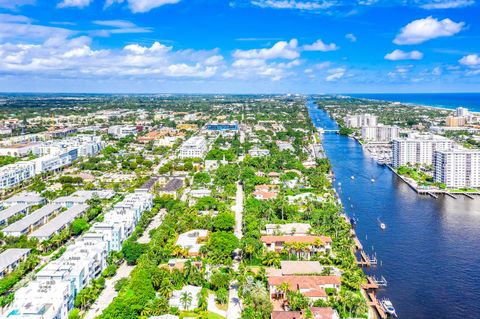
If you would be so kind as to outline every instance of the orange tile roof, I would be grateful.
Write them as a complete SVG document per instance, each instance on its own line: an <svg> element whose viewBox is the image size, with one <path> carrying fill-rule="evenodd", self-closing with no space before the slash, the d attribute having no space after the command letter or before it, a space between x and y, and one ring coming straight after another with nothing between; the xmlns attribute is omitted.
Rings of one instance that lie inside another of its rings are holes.
<svg viewBox="0 0 480 319"><path fill-rule="evenodd" d="M261 237L261 241L267 244L270 244L275 242L294 243L308 243L313 244L316 240L320 240L324 243L331 243L332 241L331 237L325 236L317 236L309 235L303 236L263 236Z"/></svg>

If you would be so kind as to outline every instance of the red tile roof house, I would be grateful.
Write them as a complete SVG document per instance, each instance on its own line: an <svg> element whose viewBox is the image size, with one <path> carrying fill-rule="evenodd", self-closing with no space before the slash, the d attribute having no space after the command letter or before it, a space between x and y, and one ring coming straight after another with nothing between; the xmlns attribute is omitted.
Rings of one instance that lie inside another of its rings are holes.
<svg viewBox="0 0 480 319"><path fill-rule="evenodd" d="M261 240L268 251L280 252L286 248L290 253L295 253L298 258L310 259L311 255L320 252L324 252L331 249L332 238L325 236L301 235L297 236L261 236Z"/></svg>
<svg viewBox="0 0 480 319"><path fill-rule="evenodd" d="M340 319L339 315L333 308L327 307L310 307L310 311L312 314L312 319ZM305 319L306 317L305 311L273 311L271 314L271 319Z"/></svg>
<svg viewBox="0 0 480 319"><path fill-rule="evenodd" d="M308 298L309 300L313 302L320 299L327 300L327 295L325 291L326 288L332 288L338 291L341 285L341 277L337 276L318 276L300 275L298 276L272 276L268 277L268 282L270 298L272 300L284 299L284 292L281 287L282 285L286 283L291 291L298 291Z"/></svg>
<svg viewBox="0 0 480 319"><path fill-rule="evenodd" d="M253 193L254 197L259 200L266 200L276 198L278 194L278 190L276 186L274 185L269 185L261 184L263 185L258 185L255 187L255 191Z"/></svg>

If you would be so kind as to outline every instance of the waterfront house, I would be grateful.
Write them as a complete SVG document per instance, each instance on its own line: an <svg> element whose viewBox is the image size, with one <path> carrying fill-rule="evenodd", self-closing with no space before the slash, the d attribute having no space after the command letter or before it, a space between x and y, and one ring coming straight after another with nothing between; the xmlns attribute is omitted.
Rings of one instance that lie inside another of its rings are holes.
<svg viewBox="0 0 480 319"><path fill-rule="evenodd" d="M330 237L324 236L303 235L297 236L286 235L284 236L261 236L261 240L268 251L282 252L285 249L289 254L293 253L298 257L296 258L309 259L314 254L320 252L324 252L331 249L331 244L332 240Z"/></svg>
<svg viewBox="0 0 480 319"><path fill-rule="evenodd" d="M288 286L290 291L299 291L303 295L313 302L320 299L325 301L327 298L327 294L324 290L330 288L339 291L341 284L341 277L337 276L300 275L294 275L290 276L269 276L268 281L269 293L271 300L284 300L286 296L282 286Z"/></svg>

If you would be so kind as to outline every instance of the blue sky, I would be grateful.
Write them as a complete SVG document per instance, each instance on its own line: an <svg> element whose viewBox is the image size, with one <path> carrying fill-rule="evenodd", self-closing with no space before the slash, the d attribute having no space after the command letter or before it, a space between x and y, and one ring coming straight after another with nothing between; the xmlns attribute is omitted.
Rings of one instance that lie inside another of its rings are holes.
<svg viewBox="0 0 480 319"><path fill-rule="evenodd" d="M0 92L55 92L196 93L332 93L383 92L480 92L480 5L474 0L183 0L0 0Z"/></svg>

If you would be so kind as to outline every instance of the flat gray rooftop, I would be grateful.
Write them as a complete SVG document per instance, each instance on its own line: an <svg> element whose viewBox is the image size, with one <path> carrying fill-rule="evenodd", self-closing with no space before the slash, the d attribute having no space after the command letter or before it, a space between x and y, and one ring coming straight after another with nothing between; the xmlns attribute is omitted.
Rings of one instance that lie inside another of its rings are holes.
<svg viewBox="0 0 480 319"><path fill-rule="evenodd" d="M72 222L76 218L84 213L90 206L86 204L78 204L80 205L75 205L70 208L66 211L60 214L51 220L47 223L31 233L28 237L35 237L41 239L45 238L49 238L56 232L62 229L66 225Z"/></svg>
<svg viewBox="0 0 480 319"><path fill-rule="evenodd" d="M32 225L36 224L39 221L43 218L50 215L57 210L58 210L63 206L56 204L51 203L44 206L36 210L30 214L26 216L20 220L8 226L1 231L5 233L14 232L22 232Z"/></svg>
<svg viewBox="0 0 480 319"><path fill-rule="evenodd" d="M30 249L12 248L11 248L4 251L0 254L0 271L2 271L6 268L20 259L26 254L30 251Z"/></svg>

